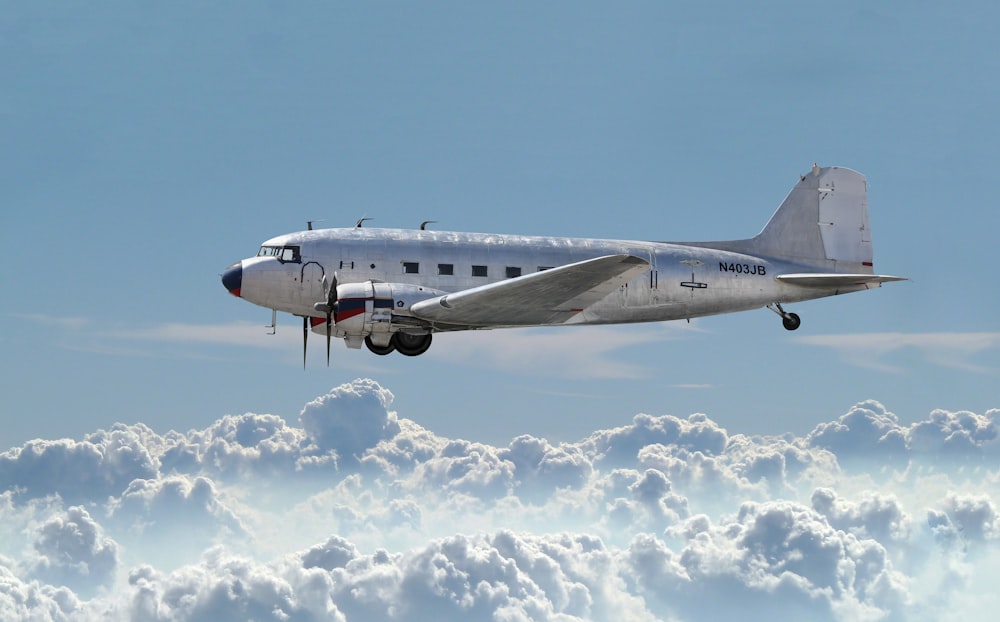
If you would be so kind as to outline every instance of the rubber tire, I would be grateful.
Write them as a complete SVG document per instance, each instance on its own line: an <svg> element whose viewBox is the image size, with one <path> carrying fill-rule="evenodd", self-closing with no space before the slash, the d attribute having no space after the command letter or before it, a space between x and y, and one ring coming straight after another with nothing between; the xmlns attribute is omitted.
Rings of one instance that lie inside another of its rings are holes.
<svg viewBox="0 0 1000 622"><path fill-rule="evenodd" d="M373 343L370 336L365 336L365 345L371 352L377 355L384 356L389 354L396 350L394 340L390 340L389 344L385 346L379 346Z"/></svg>
<svg viewBox="0 0 1000 622"><path fill-rule="evenodd" d="M430 333L419 335L398 332L393 335L392 342L397 352L406 356L417 356L427 351L431 344L432 336Z"/></svg>
<svg viewBox="0 0 1000 622"><path fill-rule="evenodd" d="M790 313L782 317L782 323L784 328L789 331L793 331L799 328L801 324L801 319L796 313Z"/></svg>

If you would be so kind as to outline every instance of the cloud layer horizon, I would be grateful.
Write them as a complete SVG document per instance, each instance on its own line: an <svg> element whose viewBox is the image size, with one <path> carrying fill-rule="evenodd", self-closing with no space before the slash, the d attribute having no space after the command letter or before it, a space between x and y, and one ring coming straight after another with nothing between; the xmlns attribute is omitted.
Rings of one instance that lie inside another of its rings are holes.
<svg viewBox="0 0 1000 622"><path fill-rule="evenodd" d="M360 379L334 388L304 406L296 425L271 414L226 415L204 429L160 434L141 423L121 424L74 439L35 440L0 453L0 619L272 620L623 620L770 619L785 614L822 620L982 619L995 609L996 599L987 579L998 566L998 409L980 413L937 410L908 426L876 400L863 401L803 436L752 436L729 432L707 416L635 415L629 423L566 444L522 434L503 447L439 436L392 410L393 394L374 380Z"/></svg>

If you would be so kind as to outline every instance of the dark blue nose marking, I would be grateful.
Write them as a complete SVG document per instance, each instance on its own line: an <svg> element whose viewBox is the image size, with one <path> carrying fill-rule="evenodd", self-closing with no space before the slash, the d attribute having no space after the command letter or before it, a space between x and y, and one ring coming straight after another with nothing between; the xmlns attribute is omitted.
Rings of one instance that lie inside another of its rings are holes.
<svg viewBox="0 0 1000 622"><path fill-rule="evenodd" d="M241 296L242 276L242 262L237 262L228 266L222 275L222 282L227 291L237 297Z"/></svg>

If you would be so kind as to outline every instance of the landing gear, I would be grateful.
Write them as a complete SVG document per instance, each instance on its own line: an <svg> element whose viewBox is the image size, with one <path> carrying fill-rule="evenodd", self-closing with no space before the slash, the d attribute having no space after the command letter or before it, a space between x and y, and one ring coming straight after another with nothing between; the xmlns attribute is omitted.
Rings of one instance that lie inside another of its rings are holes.
<svg viewBox="0 0 1000 622"><path fill-rule="evenodd" d="M391 339L387 345L378 345L373 342L370 335L367 335L364 342L367 348L373 353L382 356L388 355L396 349Z"/></svg>
<svg viewBox="0 0 1000 622"><path fill-rule="evenodd" d="M781 316L783 326L786 330L793 331L799 328L801 324L801 319L797 314L784 311L780 303L767 304L767 308Z"/></svg>
<svg viewBox="0 0 1000 622"><path fill-rule="evenodd" d="M782 318L782 322L783 326L786 330L793 331L797 329L801 324L801 319L796 313L790 313Z"/></svg>
<svg viewBox="0 0 1000 622"><path fill-rule="evenodd" d="M431 334L413 334L402 332L395 332L384 345L376 342L369 333L364 339L364 343L368 350L377 355L384 356L396 351L405 356L416 356L425 352L430 347L432 339ZM388 335L382 334L378 340L380 341L388 337ZM360 335L356 338L360 341Z"/></svg>
<svg viewBox="0 0 1000 622"><path fill-rule="evenodd" d="M402 332L398 332L394 334L390 345L395 347L398 352L406 356L416 356L425 352L431 346L432 336L430 333L422 334L413 334Z"/></svg>

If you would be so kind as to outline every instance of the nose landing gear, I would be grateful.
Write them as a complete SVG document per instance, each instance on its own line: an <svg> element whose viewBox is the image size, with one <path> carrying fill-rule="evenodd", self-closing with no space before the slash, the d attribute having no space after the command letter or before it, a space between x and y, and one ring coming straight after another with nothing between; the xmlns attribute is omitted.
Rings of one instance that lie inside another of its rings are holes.
<svg viewBox="0 0 1000 622"><path fill-rule="evenodd" d="M798 329L801 324L801 318L795 313L786 312L782 307L780 303L767 304L767 308L781 316L783 326L786 330L791 331Z"/></svg>

